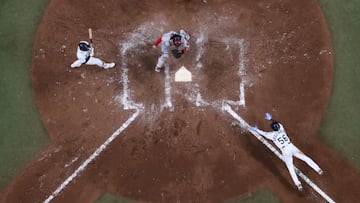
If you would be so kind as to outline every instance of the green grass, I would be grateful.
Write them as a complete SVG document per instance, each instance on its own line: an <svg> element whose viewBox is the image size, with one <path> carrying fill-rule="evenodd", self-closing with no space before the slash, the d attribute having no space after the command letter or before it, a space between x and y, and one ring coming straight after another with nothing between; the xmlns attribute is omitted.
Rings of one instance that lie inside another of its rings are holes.
<svg viewBox="0 0 360 203"><path fill-rule="evenodd" d="M100 197L96 202L97 203L135 203L135 201L131 201L130 199L122 198L120 198L109 193L106 193Z"/></svg>
<svg viewBox="0 0 360 203"><path fill-rule="evenodd" d="M39 118L38 112L33 101L31 82L31 49L37 26L43 13L43 11L48 0L33 0L29 1L15 0L1 0L0 5L0 60L1 64L0 85L0 130L1 134L0 139L0 188L10 181L30 160L43 149L47 146L48 142L45 132Z"/></svg>
<svg viewBox="0 0 360 203"><path fill-rule="evenodd" d="M357 170L360 170L360 116L360 26L360 1L356 0L339 1L331 0L318 0L326 16L332 35L335 61L334 62L335 70L333 92L327 112L322 124L320 132L321 136L337 151L357 168Z"/></svg>
<svg viewBox="0 0 360 203"><path fill-rule="evenodd" d="M279 203L280 201L271 193L265 190L259 190L254 193L250 193L243 197L235 199L225 201L222 203L255 203L253 202L260 203ZM106 193L100 197L96 202L97 203L134 203L136 202L129 199L124 198L120 198L109 193Z"/></svg>

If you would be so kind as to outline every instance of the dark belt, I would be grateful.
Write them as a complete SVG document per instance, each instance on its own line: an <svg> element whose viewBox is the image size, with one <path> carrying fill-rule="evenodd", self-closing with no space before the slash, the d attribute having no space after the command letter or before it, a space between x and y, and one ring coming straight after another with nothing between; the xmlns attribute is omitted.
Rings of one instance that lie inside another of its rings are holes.
<svg viewBox="0 0 360 203"><path fill-rule="evenodd" d="M86 57L85 62L81 64L86 64L89 60L91 56L87 56L89 57Z"/></svg>

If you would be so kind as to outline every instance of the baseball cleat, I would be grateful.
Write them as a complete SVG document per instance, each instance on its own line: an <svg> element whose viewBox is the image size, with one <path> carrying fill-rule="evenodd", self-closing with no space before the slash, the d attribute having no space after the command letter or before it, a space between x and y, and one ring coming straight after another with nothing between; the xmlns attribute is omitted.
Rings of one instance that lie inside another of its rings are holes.
<svg viewBox="0 0 360 203"><path fill-rule="evenodd" d="M156 66L155 69L156 72L160 72L160 70L161 68Z"/></svg>
<svg viewBox="0 0 360 203"><path fill-rule="evenodd" d="M74 69L75 68L76 68L80 67L72 64L71 65L70 67Z"/></svg>
<svg viewBox="0 0 360 203"><path fill-rule="evenodd" d="M297 189L301 192L303 189L302 185L300 183L298 186L297 184Z"/></svg>
<svg viewBox="0 0 360 203"><path fill-rule="evenodd" d="M323 170L320 169L318 172L319 175L323 175Z"/></svg>
<svg viewBox="0 0 360 203"><path fill-rule="evenodd" d="M114 67L115 65L115 63L105 63L103 67L105 68L103 69L109 69Z"/></svg>

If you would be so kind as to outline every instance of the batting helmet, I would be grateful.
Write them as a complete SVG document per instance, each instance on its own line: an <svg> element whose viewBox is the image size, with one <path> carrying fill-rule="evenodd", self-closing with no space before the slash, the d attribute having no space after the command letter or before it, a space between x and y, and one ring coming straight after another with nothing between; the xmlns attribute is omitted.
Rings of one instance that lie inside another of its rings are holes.
<svg viewBox="0 0 360 203"><path fill-rule="evenodd" d="M175 46L178 47L181 45L181 35L177 34L173 35L172 39Z"/></svg>
<svg viewBox="0 0 360 203"><path fill-rule="evenodd" d="M275 131L279 131L280 129L280 125L277 121L273 120L271 124L270 123L271 128Z"/></svg>
<svg viewBox="0 0 360 203"><path fill-rule="evenodd" d="M84 41L81 41L78 46L80 47L78 48L82 51L88 51L90 47L88 42Z"/></svg>

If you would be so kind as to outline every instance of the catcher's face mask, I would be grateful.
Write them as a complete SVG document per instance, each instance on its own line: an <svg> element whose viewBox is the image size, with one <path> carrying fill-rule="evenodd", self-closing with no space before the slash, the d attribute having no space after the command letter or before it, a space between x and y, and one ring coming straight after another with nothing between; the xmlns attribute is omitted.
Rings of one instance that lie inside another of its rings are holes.
<svg viewBox="0 0 360 203"><path fill-rule="evenodd" d="M178 41L174 41L175 46L178 47L181 45L181 40L176 40Z"/></svg>
<svg viewBox="0 0 360 203"><path fill-rule="evenodd" d="M175 46L178 47L181 45L181 36L177 34L173 36L173 41Z"/></svg>

